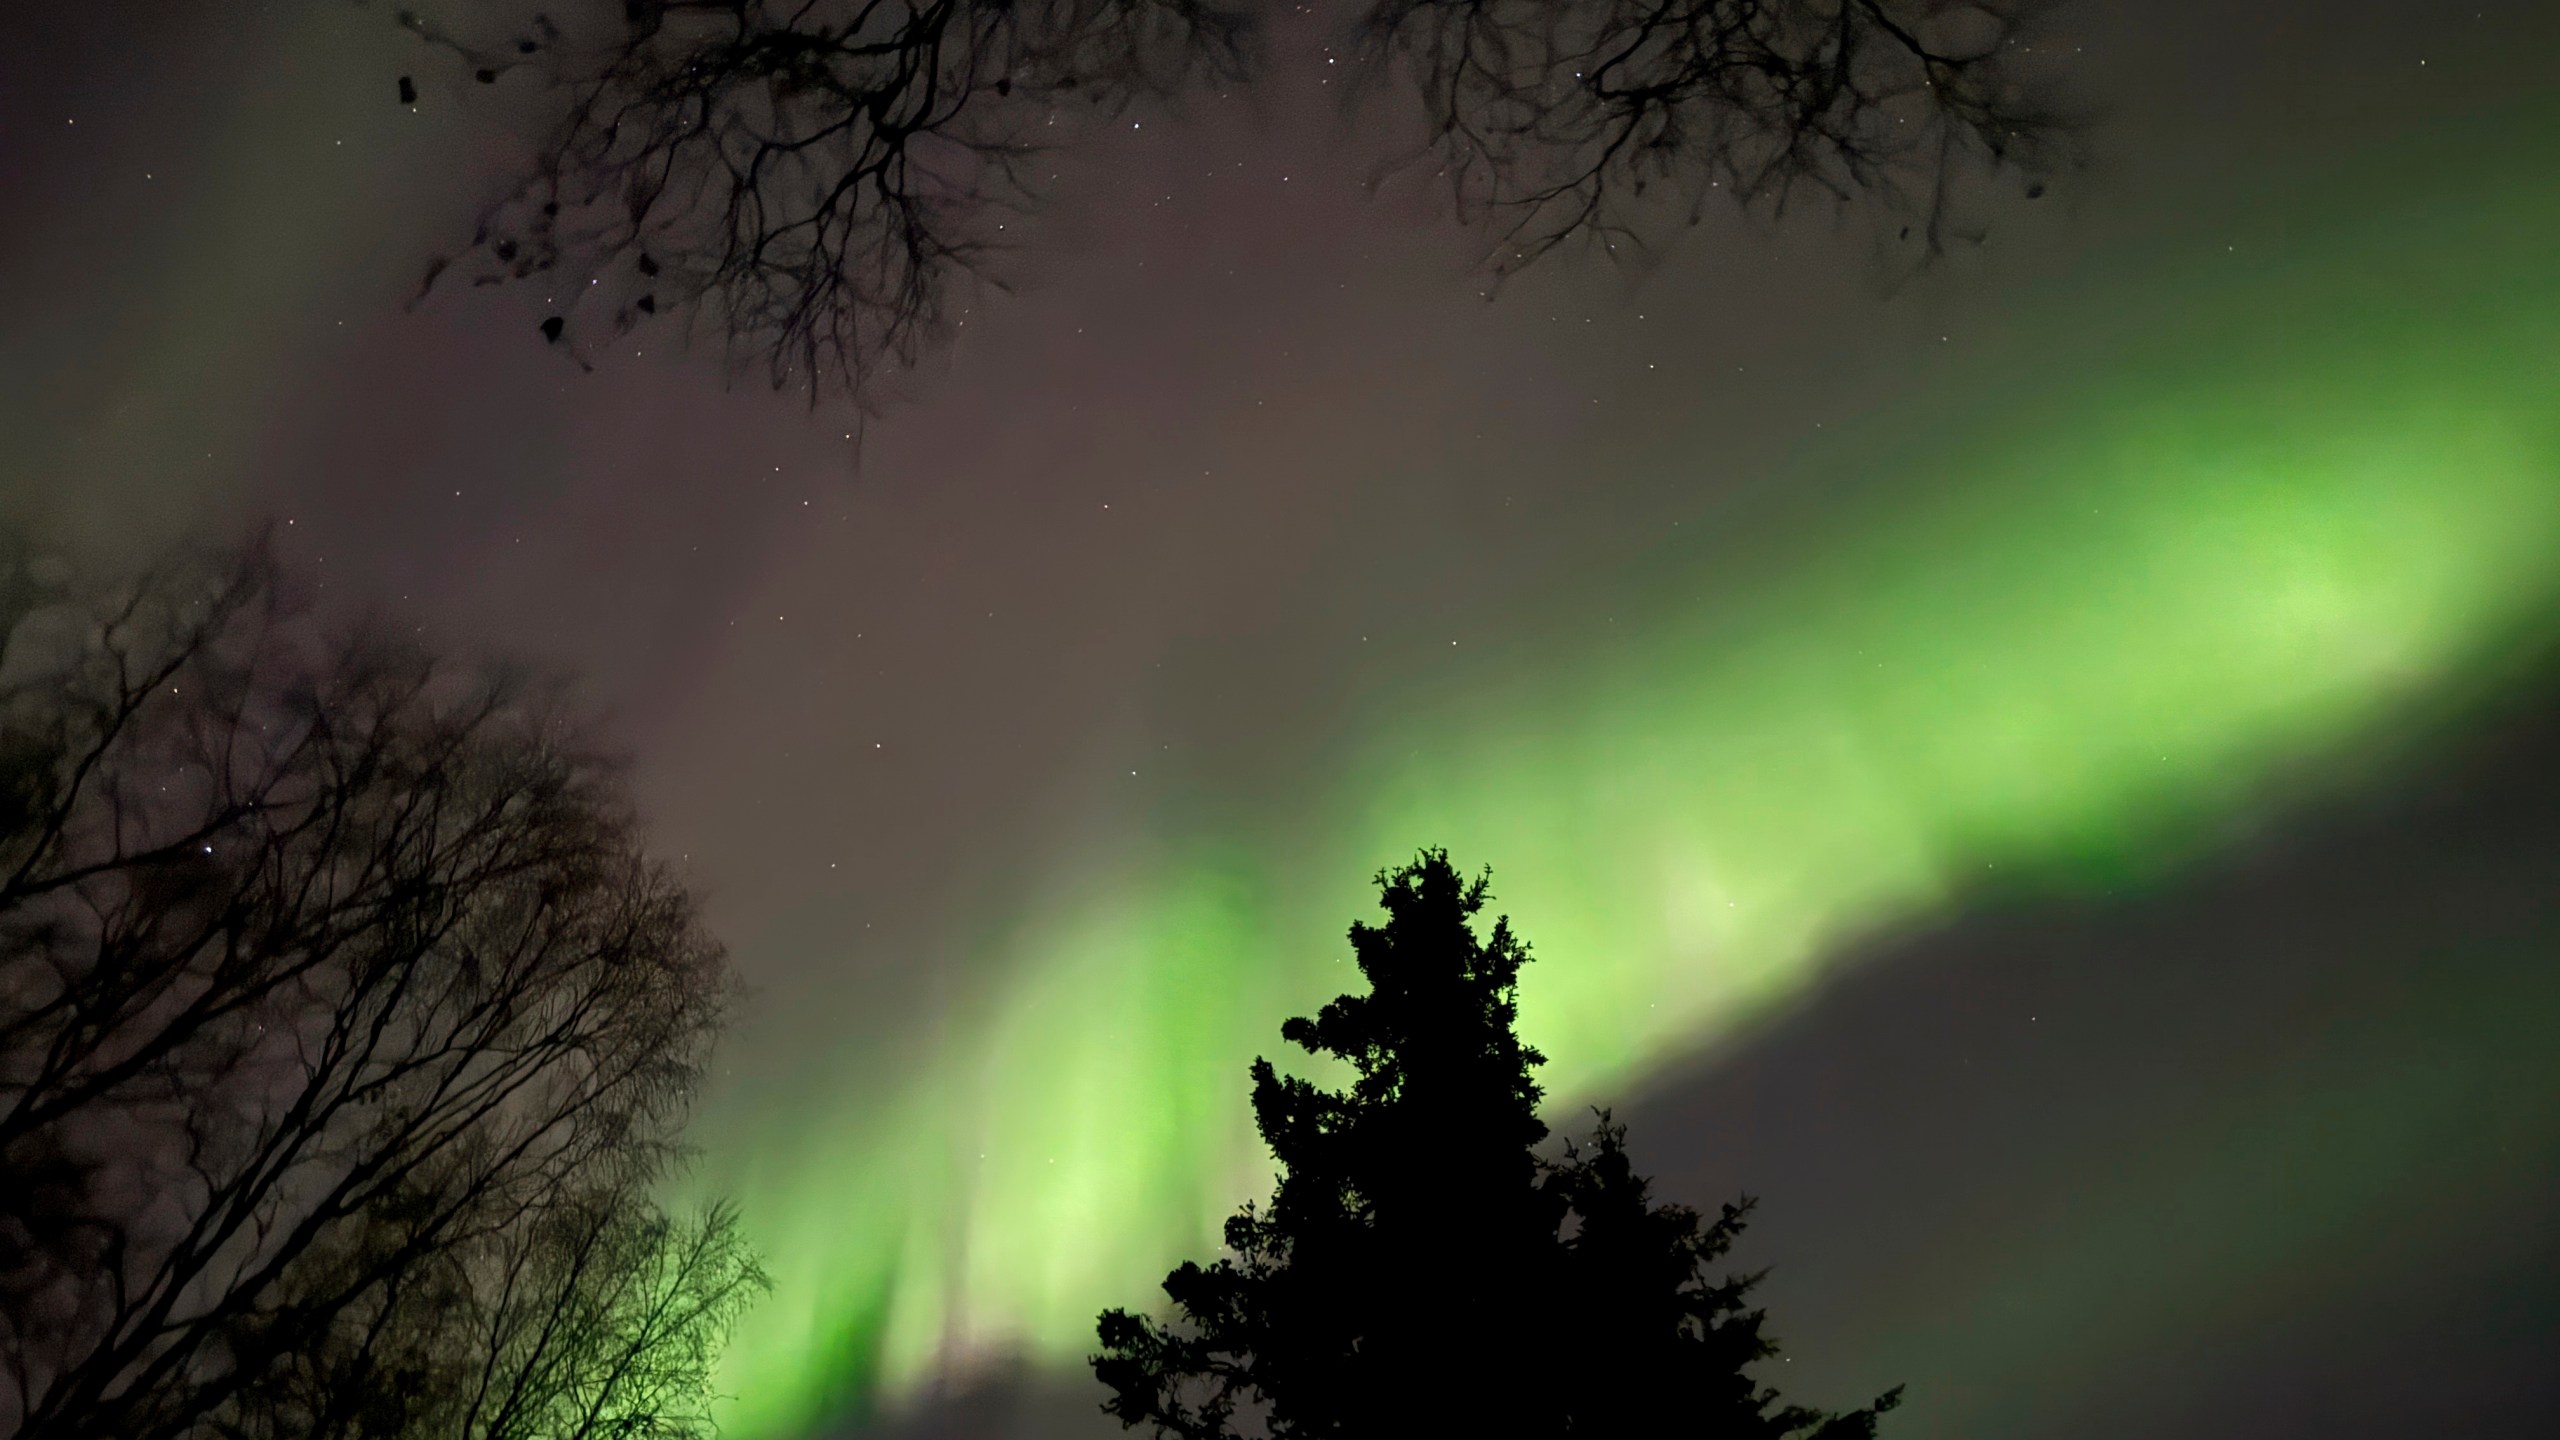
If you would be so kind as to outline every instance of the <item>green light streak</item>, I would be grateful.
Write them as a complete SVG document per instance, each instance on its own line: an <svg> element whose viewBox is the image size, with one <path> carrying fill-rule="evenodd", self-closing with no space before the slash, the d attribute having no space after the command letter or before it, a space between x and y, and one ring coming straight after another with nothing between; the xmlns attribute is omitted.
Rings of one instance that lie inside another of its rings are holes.
<svg viewBox="0 0 2560 1440"><path fill-rule="evenodd" d="M66 198L51 223L112 227L129 276L30 296L32 313L0 338L0 369L30 379L0 392L0 433L11 439L10 466L0 473L0 502L19 523L146 555L206 517L207 499L260 475L262 438L306 391L277 379L343 363L345 331L320 319L330 313L379 316L386 269L404 286L419 260L358 264L357 256L409 256L447 216L420 198L466 203L411 116L389 105L381 76L410 40L380 17L345 7L287 7L243 14L219 50L236 60L238 82L217 108L187 114L179 149L154 183L155 206L127 213L116 186Z"/></svg>
<svg viewBox="0 0 2560 1440"><path fill-rule="evenodd" d="M2210 846L2221 828L2369 746L2390 746L2487 690L2551 635L2560 595L2560 325L2547 253L2556 207L2542 196L2429 212L2423 226L2361 233L2286 271L2150 293L2152 312L2209 317L2155 330L2139 350L2035 355L2011 377L1968 376L1983 423L1924 436L1887 426L1808 467L1809 475L1891 475L1894 483L1732 523L1717 553L1688 560L1656 627L1615 650L1508 677L1389 718L1367 760L1328 782L1307 841L1228 849L1167 845L1171 859L1047 915L1004 947L1014 979L891 1098L834 1132L797 1115L790 1136L830 1135L815 1154L768 1153L735 1176L780 1285L737 1338L725 1376L734 1434L785 1434L998 1355L1075 1364L1102 1305L1139 1300L1173 1259L1212 1248L1219 1218L1262 1184L1240 1076L1282 1016L1339 988L1339 939L1368 872L1430 842L1498 868L1500 899L1544 957L1525 977L1521 1016L1560 1104L1616 1091L1802 991L1842 947L1997 887L2109 885L2151 876Z"/></svg>

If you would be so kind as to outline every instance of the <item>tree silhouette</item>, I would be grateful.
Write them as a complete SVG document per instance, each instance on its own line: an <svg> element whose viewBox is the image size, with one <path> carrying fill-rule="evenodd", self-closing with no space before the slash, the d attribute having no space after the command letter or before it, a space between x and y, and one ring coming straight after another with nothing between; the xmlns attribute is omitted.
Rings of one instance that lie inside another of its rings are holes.
<svg viewBox="0 0 2560 1440"><path fill-rule="evenodd" d="M1464 880L1439 850L1379 878L1385 925L1353 925L1350 940L1370 989L1283 1024L1285 1040L1348 1067L1349 1084L1331 1090L1257 1060L1252 1069L1254 1115L1281 1173L1268 1207L1248 1205L1225 1224L1226 1258L1180 1266L1163 1283L1176 1317L1163 1323L1116 1308L1100 1316L1094 1371L1111 1393L1106 1412L1187 1440L1258 1434L1277 1440L1347 1440L1420 1434L1635 1437L1675 1433L1736 1440L1867 1437L1896 1394L1838 1416L1786 1405L1745 1372L1775 1351L1747 1297L1756 1277L1705 1279L1743 1226L1749 1202L1727 1206L1712 1223L1685 1207L1653 1204L1626 1156L1623 1131L1603 1114L1592 1144L1543 1160L1534 1069L1543 1059L1516 1036L1514 992L1527 949L1500 918L1480 941L1471 922L1487 900L1487 879Z"/></svg>
<svg viewBox="0 0 2560 1440"><path fill-rule="evenodd" d="M540 276L579 313L544 320L546 340L620 334L663 314L698 323L723 343L734 365L760 369L775 388L865 398L883 372L910 364L956 320L946 307L955 279L993 278L999 220L1027 212L1039 194L1039 161L1083 121L1116 114L1137 97L1169 95L1197 79L1240 80L1252 31L1243 16L1210 0L628 0L619 19L586 34L566 32L539 12L506 38L470 35L403 11L402 24L459 59L482 84L524 73L564 102L528 174L483 214L467 253L480 283ZM427 272L431 287L449 264L440 257Z"/></svg>
<svg viewBox="0 0 2560 1440"><path fill-rule="evenodd" d="M2077 121L2062 110L2032 54L2048 0L1376 0L1361 26L1363 44L1420 97L1429 132L1423 155L1437 165L1461 211L1488 222L1487 265L1498 277L1519 271L1570 241L1591 240L1611 250L1644 244L1667 221L1696 220L1711 200L1778 210L1807 195L1864 203L1930 254L1951 239L1967 186L2004 176L2032 199L2065 163Z"/></svg>
<svg viewBox="0 0 2560 1440"><path fill-rule="evenodd" d="M273 569L257 558L168 568L137 584L84 589L25 565L0 566L0 1426L20 1440L421 1437L497 1440L704 1435L709 1363L737 1310L763 1283L726 1210L670 1217L651 1202L730 990L725 962L680 885L641 854L615 772L519 686L386 641L335 640L278 604Z"/></svg>
<svg viewBox="0 0 2560 1440"><path fill-rule="evenodd" d="M556 117L519 182L485 211L465 252L430 264L429 287L458 259L477 284L540 277L561 309L540 322L544 338L571 350L668 316L719 339L734 366L758 369L777 388L862 400L956 324L949 292L964 276L1003 281L993 262L1041 196L1048 152L1135 100L1253 79L1266 7L1235 0L627 0L618 17L573 34L536 12L508 32L465 32L409 11L400 20L484 85L527 76L557 97ZM1340 38L1353 93L1399 95L1418 108L1427 138L1419 154L1447 177L1461 213L1490 223L1489 266L1505 275L1580 237L1627 246L1721 198L1776 207L1807 191L1870 202L1936 249L1967 179L2004 175L2037 194L2070 129L2029 60L2038 0L1368 0ZM1407 118L1361 111L1401 134ZM415 104L416 82L401 76L397 96Z"/></svg>

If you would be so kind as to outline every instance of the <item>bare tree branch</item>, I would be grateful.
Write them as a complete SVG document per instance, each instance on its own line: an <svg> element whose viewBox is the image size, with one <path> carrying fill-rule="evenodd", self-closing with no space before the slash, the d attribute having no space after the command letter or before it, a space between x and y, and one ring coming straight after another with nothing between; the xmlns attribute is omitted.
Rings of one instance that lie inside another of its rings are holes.
<svg viewBox="0 0 2560 1440"><path fill-rule="evenodd" d="M2033 197L2068 159L2076 124L2037 75L2034 27L2051 0L1376 0L1359 24L1358 47L1371 63L1370 87L1392 76L1420 93L1429 139L1400 169L1428 162L1447 180L1462 214L1489 226L1487 262L1498 279L1528 267L1568 242L1592 241L1613 252L1640 249L1665 222L1695 221L1712 200L1779 210L1806 193L1871 206L1934 255L1953 234L1965 185L2004 177Z"/></svg>
<svg viewBox="0 0 2560 1440"><path fill-rule="evenodd" d="M624 334L668 314L721 340L733 368L759 372L776 388L863 401L885 373L910 366L954 324L951 289L961 279L1003 280L990 266L1000 249L995 226L1039 199L1037 159L1085 120L1202 79L1240 79L1253 35L1242 15L1208 0L629 0L619 29L580 39L537 15L522 36L491 44L406 13L401 21L489 82L525 73L557 91L565 106L524 183L484 213L467 255L477 283L541 277L559 307L543 330L557 344Z"/></svg>
<svg viewBox="0 0 2560 1440"><path fill-rule="evenodd" d="M616 771L521 687L376 640L330 640L277 608L272 568L256 557L218 568L174 567L116 592L16 604L0 672L0 1240L0 1411L14 1436L175 1440L192 1436L705 1434L709 1358L761 1278L725 1210L680 1225L651 1203L730 991L725 963L679 884L641 854ZM574 1317L528 1344L514 1315L539 1301ZM503 1386L511 1429L482 1424L471 1397ZM618 1366L639 1382L586 1383L595 1366Z"/></svg>

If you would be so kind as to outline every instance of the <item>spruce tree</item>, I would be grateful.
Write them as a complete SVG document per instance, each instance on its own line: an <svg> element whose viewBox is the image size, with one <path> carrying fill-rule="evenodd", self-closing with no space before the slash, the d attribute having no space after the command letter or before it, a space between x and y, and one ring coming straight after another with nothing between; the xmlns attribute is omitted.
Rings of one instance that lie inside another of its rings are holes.
<svg viewBox="0 0 2560 1440"><path fill-rule="evenodd" d="M1226 1256L1205 1267L1187 1261L1163 1282L1176 1318L1166 1324L1114 1308L1100 1316L1095 1372L1112 1394L1106 1412L1185 1440L1261 1434L1280 1440L1419 1436L1694 1436L1706 1440L1847 1440L1867 1436L1898 1393L1838 1416L1784 1404L1746 1372L1775 1351L1747 1297L1756 1277L1704 1278L1742 1228L1750 1202L1727 1205L1712 1223L1687 1207L1654 1204L1605 1112L1590 1146L1545 1159L1535 1069L1544 1059L1516 1034L1516 980L1529 952L1501 918L1480 941L1472 924L1488 897L1488 879L1465 880L1436 849L1378 878L1385 925L1354 924L1350 941L1369 989L1282 1025L1284 1040L1349 1066L1350 1084L1335 1091L1257 1060L1251 1070L1255 1118L1281 1172L1268 1206L1248 1205L1225 1224Z"/></svg>

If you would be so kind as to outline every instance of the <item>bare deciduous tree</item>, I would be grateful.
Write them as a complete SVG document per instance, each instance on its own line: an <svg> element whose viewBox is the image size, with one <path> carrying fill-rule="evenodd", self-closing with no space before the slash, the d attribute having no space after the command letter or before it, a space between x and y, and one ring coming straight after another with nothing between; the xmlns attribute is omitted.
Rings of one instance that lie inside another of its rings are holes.
<svg viewBox="0 0 2560 1440"><path fill-rule="evenodd" d="M2006 172L2032 196L2040 193L2074 128L2032 66L2033 25L2051 0L1376 0L1360 28L1364 50L1420 94L1430 131L1426 152L1450 182L1462 211L1491 223L1489 263L1498 277L1532 264L1569 240L1639 245L1665 210L1694 220L1708 200L1780 207L1805 191L1869 203L1935 252L1948 237L1958 186Z"/></svg>
<svg viewBox="0 0 2560 1440"><path fill-rule="evenodd" d="M733 364L760 368L773 386L863 399L881 371L907 365L948 326L952 283L988 272L1003 216L1020 214L1037 198L1037 159L1084 120L1201 78L1240 79L1252 34L1240 15L1209 0L632 0L600 37L580 38L535 15L521 36L491 44L408 13L401 20L491 84L516 71L537 75L566 101L530 175L482 217L470 254L483 281L546 276L566 303L543 330L574 345L581 330L620 335L653 316L676 313L722 339Z"/></svg>
<svg viewBox="0 0 2560 1440"><path fill-rule="evenodd" d="M954 281L995 275L996 228L1038 199L1039 158L1085 120L1199 80L1249 80L1261 26L1239 0L631 0L597 38L576 38L537 14L513 37L469 39L411 13L401 20L488 84L522 72L540 79L563 105L525 180L484 214L467 256L478 283L541 277L558 305L541 330L572 351L666 313L721 339L733 365L760 369L773 386L861 400L947 330ZM2003 178L2034 196L2065 162L2077 127L2034 58L2034 25L2057 0L1364 0L1353 9L1350 92L1418 99L1428 138L1405 162L1437 165L1465 217L1489 224L1488 264L1499 279L1580 238L1618 252L1717 199L1778 208L1809 192L1860 203L1933 255L1957 232L1967 183Z"/></svg>
<svg viewBox="0 0 2560 1440"><path fill-rule="evenodd" d="M650 1202L730 991L725 963L680 885L641 854L615 772L520 688L384 642L332 642L280 611L269 566L255 560L218 568L176 567L119 593L50 593L12 571L0 674L0 1176L0 1414L17 1437L544 1437L702 1434L710 1359L738 1308L762 1283L725 1210L675 1221Z"/></svg>

